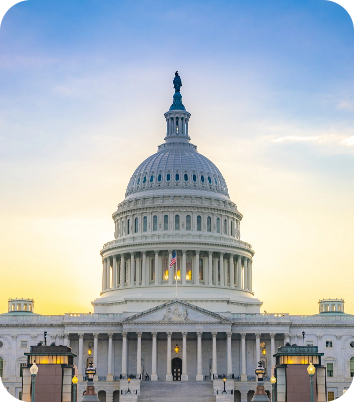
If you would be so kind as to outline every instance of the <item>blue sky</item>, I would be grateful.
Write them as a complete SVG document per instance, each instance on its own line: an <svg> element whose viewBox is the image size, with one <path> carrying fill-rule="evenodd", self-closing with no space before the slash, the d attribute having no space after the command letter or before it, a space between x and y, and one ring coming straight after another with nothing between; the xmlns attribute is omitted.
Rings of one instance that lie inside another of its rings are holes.
<svg viewBox="0 0 354 402"><path fill-rule="evenodd" d="M127 183L136 166L153 152L163 140L165 127L163 114L171 104L173 71L179 70L183 82L182 93L185 105L192 114L190 131L193 143L221 169L228 183L230 193L244 215L243 238L255 247L255 290L269 311L275 308L269 289L262 289L261 272L268 272L270 280L278 279L277 286L284 288L280 272L295 272L300 276L314 269L313 280L324 270L330 272L339 262L348 274L353 263L354 251L347 250L354 239L350 229L353 223L354 123L354 39L353 24L347 12L337 4L323 0L143 1L29 0L13 7L5 16L0 28L0 203L4 229L1 240L5 246L0 261L3 266L14 265L26 277L25 266L37 267L36 281L45 284L41 274L47 267L42 260L61 254L53 269L78 277L84 272L83 263L95 279L87 293L69 301L89 310L88 299L98 297L100 276L100 246L112 238L113 226L109 217L123 197ZM341 290L328 281L313 296L311 312L319 297L350 297L350 288ZM18 241L32 239L24 254L14 255ZM47 300L39 286L27 296ZM4 300L17 290L14 286L4 293ZM59 302L47 306L60 311ZM354 301L347 300L354 313ZM288 310L295 311L289 301Z"/></svg>

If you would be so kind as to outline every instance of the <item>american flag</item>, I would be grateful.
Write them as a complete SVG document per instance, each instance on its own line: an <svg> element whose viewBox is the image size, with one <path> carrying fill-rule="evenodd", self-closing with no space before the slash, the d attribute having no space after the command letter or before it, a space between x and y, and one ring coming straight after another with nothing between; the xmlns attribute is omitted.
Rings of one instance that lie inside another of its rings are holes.
<svg viewBox="0 0 354 402"><path fill-rule="evenodd" d="M172 257L170 265L170 269L175 263L176 265L176 251L174 251Z"/></svg>

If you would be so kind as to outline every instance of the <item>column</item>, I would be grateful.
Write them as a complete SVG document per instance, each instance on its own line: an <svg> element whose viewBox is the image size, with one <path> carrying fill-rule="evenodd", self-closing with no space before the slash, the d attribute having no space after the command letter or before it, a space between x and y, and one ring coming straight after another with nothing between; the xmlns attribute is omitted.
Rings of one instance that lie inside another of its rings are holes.
<svg viewBox="0 0 354 402"><path fill-rule="evenodd" d="M69 338L69 334L64 334L64 346L66 346L70 347L69 343L68 345Z"/></svg>
<svg viewBox="0 0 354 402"><path fill-rule="evenodd" d="M248 273L249 281L248 288L251 292L252 290L252 261L250 258L249 262L248 267L249 272Z"/></svg>
<svg viewBox="0 0 354 402"><path fill-rule="evenodd" d="M98 365L97 366L98 360L98 333L94 333L93 335L94 339L93 354L93 364L97 371Z"/></svg>
<svg viewBox="0 0 354 402"><path fill-rule="evenodd" d="M220 286L225 286L226 279L225 277L224 260L223 258L224 254L225 253L220 253Z"/></svg>
<svg viewBox="0 0 354 402"><path fill-rule="evenodd" d="M241 381L247 381L246 364L246 334L244 333L242 334L241 335Z"/></svg>
<svg viewBox="0 0 354 402"><path fill-rule="evenodd" d="M112 366L113 350L113 333L108 333L108 363L108 373L106 379L106 381L113 381L113 370Z"/></svg>
<svg viewBox="0 0 354 402"><path fill-rule="evenodd" d="M248 275L248 259L246 258L244 258L244 284L243 288L246 290L248 289L248 285L247 281Z"/></svg>
<svg viewBox="0 0 354 402"><path fill-rule="evenodd" d="M120 286L122 289L125 285L125 258L123 252L121 255L121 261L120 278Z"/></svg>
<svg viewBox="0 0 354 402"><path fill-rule="evenodd" d="M133 286L134 286L134 271L136 268L134 262L135 262L134 253L131 253L130 270L130 285Z"/></svg>
<svg viewBox="0 0 354 402"><path fill-rule="evenodd" d="M195 268L194 279L194 283L197 285L199 285L199 250L196 251L195 260Z"/></svg>
<svg viewBox="0 0 354 402"><path fill-rule="evenodd" d="M257 368L258 367L258 363L260 360L260 334L258 333L254 334L256 335L256 363L255 363Z"/></svg>
<svg viewBox="0 0 354 402"><path fill-rule="evenodd" d="M107 289L110 289L111 288L110 279L110 258L108 258L110 257L106 258L106 283Z"/></svg>
<svg viewBox="0 0 354 402"><path fill-rule="evenodd" d="M186 251L184 250L182 250L182 271L181 273L182 285L185 285L186 283ZM182 371L183 373L183 370Z"/></svg>
<svg viewBox="0 0 354 402"><path fill-rule="evenodd" d="M83 340L84 334L79 334L79 342L78 361L78 375L79 381L82 381L83 379Z"/></svg>
<svg viewBox="0 0 354 402"><path fill-rule="evenodd" d="M230 254L230 287L233 288L235 287L235 280L234 263L234 254Z"/></svg>
<svg viewBox="0 0 354 402"><path fill-rule="evenodd" d="M215 286L218 286L219 282L218 273L218 259L216 258L213 259L214 269L214 282Z"/></svg>
<svg viewBox="0 0 354 402"><path fill-rule="evenodd" d="M142 286L146 286L146 251L143 251L142 253L143 257L142 264Z"/></svg>
<svg viewBox="0 0 354 402"><path fill-rule="evenodd" d="M208 267L209 281L209 285L213 285L212 278L212 272L213 268L212 263L212 251L209 251L209 258L208 263L209 261Z"/></svg>
<svg viewBox="0 0 354 402"><path fill-rule="evenodd" d="M103 293L105 291L107 287L106 282L106 259L103 259L102 262L102 289Z"/></svg>
<svg viewBox="0 0 354 402"><path fill-rule="evenodd" d="M188 381L187 366L187 344L186 340L187 336L187 332L183 332L182 334L183 342L182 348L183 346L182 355L182 370L181 381Z"/></svg>
<svg viewBox="0 0 354 402"><path fill-rule="evenodd" d="M173 333L169 332L167 334L167 362L166 381L171 381L173 380L172 373L171 360L172 362L171 355L171 349L172 347L171 342L171 338L172 334Z"/></svg>
<svg viewBox="0 0 354 402"><path fill-rule="evenodd" d="M242 287L242 267L241 256L238 256L237 259L237 271L238 275L237 284L237 288L241 289Z"/></svg>
<svg viewBox="0 0 354 402"><path fill-rule="evenodd" d="M112 286L114 290L117 286L117 257L115 256L113 256L113 281L112 279L113 284Z"/></svg>
<svg viewBox="0 0 354 402"><path fill-rule="evenodd" d="M214 332L212 334L212 376L211 380L213 380L213 376L216 375L217 375L217 357L216 342L216 338L217 334L218 333Z"/></svg>
<svg viewBox="0 0 354 402"><path fill-rule="evenodd" d="M284 346L286 343L290 343L290 335L291 334L287 333L285 334L284 335Z"/></svg>
<svg viewBox="0 0 354 402"><path fill-rule="evenodd" d="M122 332L122 373L121 373L123 377L127 375L127 332Z"/></svg>
<svg viewBox="0 0 354 402"><path fill-rule="evenodd" d="M135 266L136 274L136 286L140 286L141 279L140 276L141 257L136 257L136 262Z"/></svg>
<svg viewBox="0 0 354 402"><path fill-rule="evenodd" d="M151 381L156 381L158 380L157 373L157 334L158 333L154 332L152 334L152 364Z"/></svg>
<svg viewBox="0 0 354 402"><path fill-rule="evenodd" d="M271 372L272 376L274 373L275 362L275 358L273 357L275 353L275 334L273 333L270 334L271 342Z"/></svg>
<svg viewBox="0 0 354 402"><path fill-rule="evenodd" d="M227 334L227 374L230 375L232 374L232 350L231 345L232 333L230 332L228 333Z"/></svg>
<svg viewBox="0 0 354 402"><path fill-rule="evenodd" d="M203 381L202 364L202 332L198 332L197 335L197 370L196 381Z"/></svg>
<svg viewBox="0 0 354 402"><path fill-rule="evenodd" d="M159 266L158 262L159 252L157 251L155 251L155 285L158 285L159 281L159 272L158 268Z"/></svg>
<svg viewBox="0 0 354 402"><path fill-rule="evenodd" d="M176 269L176 264L169 268L169 275L168 282L171 286L173 283L174 275L175 267ZM169 257L168 261L169 267L172 259L172 250L168 250L169 256Z"/></svg>
<svg viewBox="0 0 354 402"><path fill-rule="evenodd" d="M142 334L141 332L137 332L137 374L138 376L142 374L141 365L141 342Z"/></svg>

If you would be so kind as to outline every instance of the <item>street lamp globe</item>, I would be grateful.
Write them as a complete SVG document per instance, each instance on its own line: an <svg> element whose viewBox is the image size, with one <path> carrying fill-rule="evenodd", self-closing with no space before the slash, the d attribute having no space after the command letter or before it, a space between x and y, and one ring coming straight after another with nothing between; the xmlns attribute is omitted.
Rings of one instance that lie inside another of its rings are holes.
<svg viewBox="0 0 354 402"><path fill-rule="evenodd" d="M307 368L307 371L310 376L315 374L316 370L316 369L311 362L310 364Z"/></svg>
<svg viewBox="0 0 354 402"><path fill-rule="evenodd" d="M79 383L78 382L78 378L75 374L72 379L72 383L75 384Z"/></svg>
<svg viewBox="0 0 354 402"><path fill-rule="evenodd" d="M36 376L38 372L38 367L35 362L34 362L31 367L30 370L31 375L32 375Z"/></svg>
<svg viewBox="0 0 354 402"><path fill-rule="evenodd" d="M270 378L270 380L271 384L275 384L277 380L276 379L274 375Z"/></svg>

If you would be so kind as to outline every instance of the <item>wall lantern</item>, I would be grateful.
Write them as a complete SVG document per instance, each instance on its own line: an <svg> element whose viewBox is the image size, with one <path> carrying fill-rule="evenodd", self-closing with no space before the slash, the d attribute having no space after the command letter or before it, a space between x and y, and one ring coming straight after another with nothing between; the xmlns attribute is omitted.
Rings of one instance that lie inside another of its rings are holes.
<svg viewBox="0 0 354 402"><path fill-rule="evenodd" d="M179 352L179 347L177 343L174 349L175 353L178 354Z"/></svg>

